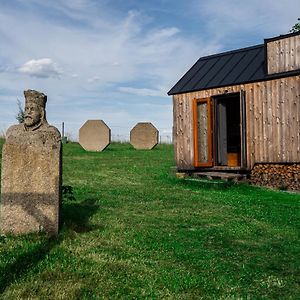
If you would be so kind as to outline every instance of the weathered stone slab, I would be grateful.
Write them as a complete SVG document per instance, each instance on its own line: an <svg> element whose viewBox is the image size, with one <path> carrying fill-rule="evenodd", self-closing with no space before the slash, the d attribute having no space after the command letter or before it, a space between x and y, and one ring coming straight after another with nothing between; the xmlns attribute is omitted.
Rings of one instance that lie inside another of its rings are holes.
<svg viewBox="0 0 300 300"><path fill-rule="evenodd" d="M45 106L47 97L43 94L29 90L24 93L26 98L25 113L25 120L23 124L15 125L8 129L2 155L1 194L0 217L0 230L2 233L21 234L35 232L44 231L52 235L58 233L59 225L59 213L61 194L61 139L59 131L47 123L45 116Z"/></svg>
<svg viewBox="0 0 300 300"><path fill-rule="evenodd" d="M84 123L84 125L80 128L79 133L79 142L82 147L87 151L103 151L110 144L111 140L111 131L109 127L107 126L103 120L89 120Z"/></svg>
<svg viewBox="0 0 300 300"><path fill-rule="evenodd" d="M153 149L158 143L158 136L159 134L158 130L154 127L152 123L148 122L140 122L135 125L132 129L130 133L130 142L132 146L136 149Z"/></svg>

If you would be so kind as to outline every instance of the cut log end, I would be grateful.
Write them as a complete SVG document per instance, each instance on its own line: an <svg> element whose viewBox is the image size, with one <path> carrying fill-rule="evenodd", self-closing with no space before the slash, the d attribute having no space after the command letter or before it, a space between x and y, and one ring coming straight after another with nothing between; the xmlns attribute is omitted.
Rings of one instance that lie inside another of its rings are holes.
<svg viewBox="0 0 300 300"><path fill-rule="evenodd" d="M251 172L250 181L251 184L270 187L286 190L300 191L300 163L288 164L267 164L259 163L254 166Z"/></svg>

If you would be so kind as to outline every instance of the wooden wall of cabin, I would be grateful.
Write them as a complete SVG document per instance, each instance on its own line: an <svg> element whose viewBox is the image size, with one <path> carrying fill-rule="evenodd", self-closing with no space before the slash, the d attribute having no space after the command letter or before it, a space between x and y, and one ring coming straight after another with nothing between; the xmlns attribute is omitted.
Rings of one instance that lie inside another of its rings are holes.
<svg viewBox="0 0 300 300"><path fill-rule="evenodd" d="M286 38L279 39L274 41L267 42L267 54L268 70L268 74L273 74L282 72L286 72L296 70L300 68L300 59L299 61L300 53L300 34L295 36L291 36Z"/></svg>
<svg viewBox="0 0 300 300"><path fill-rule="evenodd" d="M194 170L193 125L192 103L194 98L202 98L236 92L245 91L246 105L246 144L247 168L251 169L256 162L272 162L276 163L287 162L300 162L300 76L296 76L255 83L213 89L183 94L173 95L173 117L174 121L173 132L173 137L176 163L179 170Z"/></svg>
<svg viewBox="0 0 300 300"><path fill-rule="evenodd" d="M178 169L184 170L189 169L194 169L194 153L193 124L192 101L193 99L190 94L182 94L178 95L173 95L173 138L175 158L176 164Z"/></svg>

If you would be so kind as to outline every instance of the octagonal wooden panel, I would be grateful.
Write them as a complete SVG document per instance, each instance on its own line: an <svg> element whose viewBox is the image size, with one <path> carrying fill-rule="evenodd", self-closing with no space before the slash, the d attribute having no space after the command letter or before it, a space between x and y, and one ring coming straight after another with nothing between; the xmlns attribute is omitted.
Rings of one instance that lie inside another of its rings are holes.
<svg viewBox="0 0 300 300"><path fill-rule="evenodd" d="M109 127L107 126L103 120L89 120L84 123L84 125L80 128L79 133L79 142L82 147L87 151L102 151L110 144L111 140L111 131Z"/></svg>
<svg viewBox="0 0 300 300"><path fill-rule="evenodd" d="M159 133L157 129L149 122L140 122L135 125L132 129L130 133L130 142L132 146L136 149L153 149L158 143L158 137Z"/></svg>

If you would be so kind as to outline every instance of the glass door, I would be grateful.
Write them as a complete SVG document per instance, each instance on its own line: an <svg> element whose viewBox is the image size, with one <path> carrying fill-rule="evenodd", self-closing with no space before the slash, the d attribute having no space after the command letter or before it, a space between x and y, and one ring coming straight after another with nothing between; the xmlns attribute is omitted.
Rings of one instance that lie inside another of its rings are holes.
<svg viewBox="0 0 300 300"><path fill-rule="evenodd" d="M211 98L204 98L202 99L194 99L193 107L194 139L194 149L195 167L209 167L213 166L212 143L212 121L211 114L212 116L211 103Z"/></svg>

